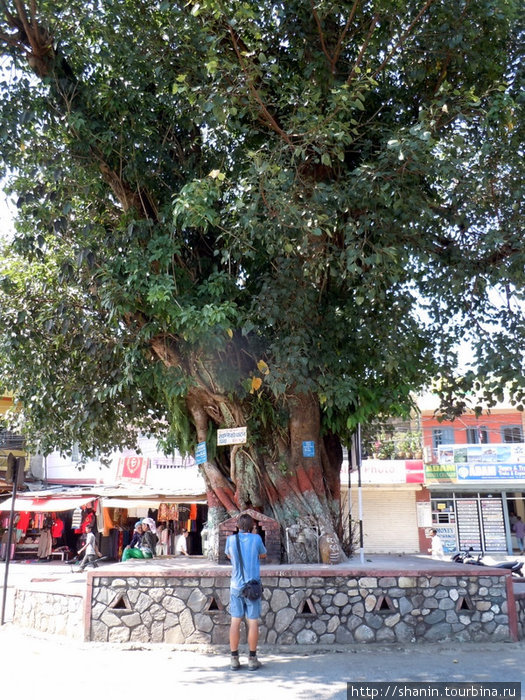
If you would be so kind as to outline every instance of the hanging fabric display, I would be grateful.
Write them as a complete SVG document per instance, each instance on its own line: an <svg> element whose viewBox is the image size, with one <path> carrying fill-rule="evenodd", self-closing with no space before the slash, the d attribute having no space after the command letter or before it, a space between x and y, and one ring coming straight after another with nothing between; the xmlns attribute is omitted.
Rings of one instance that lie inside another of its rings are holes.
<svg viewBox="0 0 525 700"><path fill-rule="evenodd" d="M79 507L74 510L72 518L71 527L75 531L79 529L81 525L82 521L82 511L80 507Z"/></svg>
<svg viewBox="0 0 525 700"><path fill-rule="evenodd" d="M109 508L103 508L103 523L102 532L104 536L109 536L111 530L115 528L115 525L112 519L111 513Z"/></svg>

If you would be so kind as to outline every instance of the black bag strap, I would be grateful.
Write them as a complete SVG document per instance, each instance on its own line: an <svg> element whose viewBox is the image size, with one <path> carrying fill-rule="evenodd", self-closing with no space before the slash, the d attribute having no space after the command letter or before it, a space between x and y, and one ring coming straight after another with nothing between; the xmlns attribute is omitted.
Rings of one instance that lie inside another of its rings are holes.
<svg viewBox="0 0 525 700"><path fill-rule="evenodd" d="M239 532L236 533L236 538L237 548L239 559L241 569L242 579L245 584L245 578L243 560L240 544Z"/></svg>

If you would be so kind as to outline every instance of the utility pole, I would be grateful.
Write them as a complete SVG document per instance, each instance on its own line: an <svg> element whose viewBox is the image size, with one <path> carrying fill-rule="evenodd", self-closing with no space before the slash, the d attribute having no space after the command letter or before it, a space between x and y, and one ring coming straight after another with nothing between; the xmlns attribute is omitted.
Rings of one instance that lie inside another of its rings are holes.
<svg viewBox="0 0 525 700"><path fill-rule="evenodd" d="M361 443L361 426L359 423L352 437L351 452L351 460L349 457L348 491L349 523L349 536L352 537L351 497L350 486L351 488L351 473L354 468L357 468L358 480L358 512L359 534L359 542L360 562L364 564L363 517L361 480L361 456L362 452Z"/></svg>
<svg viewBox="0 0 525 700"><path fill-rule="evenodd" d="M11 545L13 538L13 531L15 504L18 483L21 476L23 477L25 462L25 458L15 458L11 452L8 456L8 462L7 479L12 478L13 482L10 516L9 521L7 542L5 558L5 566L3 590L2 608L1 613L0 625L4 625L5 621L5 611L7 595L7 589L9 565L11 557Z"/></svg>

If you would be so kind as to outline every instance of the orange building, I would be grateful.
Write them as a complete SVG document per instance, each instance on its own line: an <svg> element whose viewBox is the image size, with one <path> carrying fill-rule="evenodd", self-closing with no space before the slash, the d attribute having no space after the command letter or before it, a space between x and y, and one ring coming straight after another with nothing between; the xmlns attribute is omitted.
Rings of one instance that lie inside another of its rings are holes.
<svg viewBox="0 0 525 700"><path fill-rule="evenodd" d="M490 414L477 417L472 413L461 416L452 421L439 421L434 413L435 409L427 408L421 410L421 420L423 439L427 461L433 461L437 459L437 450L440 445L455 444L484 444L507 443L523 443L525 431L525 414L511 407L501 406L491 410Z"/></svg>
<svg viewBox="0 0 525 700"><path fill-rule="evenodd" d="M508 404L501 403L480 417L468 412L452 421L439 421L435 414L438 404L436 397L424 396L419 403L424 446L425 466L425 489L421 497L426 514L425 523L436 528L449 551L472 548L476 551L512 553L523 549L514 532L513 526L518 517L525 521L525 415Z"/></svg>

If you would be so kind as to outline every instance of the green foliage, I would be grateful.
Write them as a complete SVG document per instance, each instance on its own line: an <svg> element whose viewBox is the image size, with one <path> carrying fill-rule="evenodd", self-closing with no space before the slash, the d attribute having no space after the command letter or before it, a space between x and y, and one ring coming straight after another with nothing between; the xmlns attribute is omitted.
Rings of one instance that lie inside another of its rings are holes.
<svg viewBox="0 0 525 700"><path fill-rule="evenodd" d="M79 441L84 452L133 441L136 430L154 432L170 444L190 451L196 439L185 401L189 389L204 386L242 406L256 438L266 442L286 424L286 401L295 392L311 392L319 398L324 429L346 440L359 421L406 412L412 391L436 376L453 377L457 340L473 338L480 370L464 377L465 387L483 378L489 402L505 384L519 406L524 393L522 114L516 0L432 3L420 14L424 3L382 0L353 3L327 1L248 2L206 0L178 3L110 0L104 3L40 0L37 10L43 44L37 56L5 16L0 23L4 60L0 82L0 171L19 200L15 240L4 246L0 290L0 380L22 401L29 435L45 449ZM158 345L165 344L169 367L160 364ZM454 411L456 392L446 398ZM501 304L493 290L506 293Z"/></svg>

